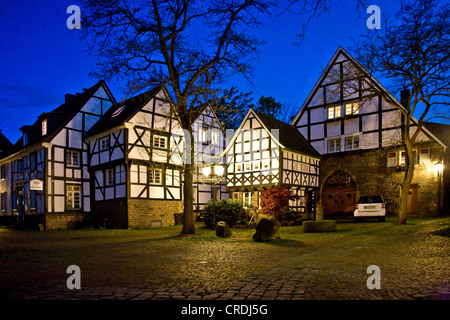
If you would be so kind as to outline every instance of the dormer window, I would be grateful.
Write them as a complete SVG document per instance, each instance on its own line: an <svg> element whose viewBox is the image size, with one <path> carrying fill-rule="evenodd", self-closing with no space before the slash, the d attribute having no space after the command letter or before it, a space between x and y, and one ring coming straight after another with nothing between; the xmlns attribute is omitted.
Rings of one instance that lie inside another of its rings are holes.
<svg viewBox="0 0 450 320"><path fill-rule="evenodd" d="M26 131L24 131L23 134L23 144L24 146L28 144L28 135Z"/></svg>
<svg viewBox="0 0 450 320"><path fill-rule="evenodd" d="M42 121L42 136L45 136L47 133L47 119L46 119Z"/></svg>

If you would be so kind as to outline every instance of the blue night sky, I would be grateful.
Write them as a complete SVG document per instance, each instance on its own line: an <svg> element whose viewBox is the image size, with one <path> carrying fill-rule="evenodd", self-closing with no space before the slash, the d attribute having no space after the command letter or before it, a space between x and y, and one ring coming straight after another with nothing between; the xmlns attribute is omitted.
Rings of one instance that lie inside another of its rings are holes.
<svg viewBox="0 0 450 320"><path fill-rule="evenodd" d="M88 43L80 41L80 31L67 29L66 21L70 14L65 13L69 5L81 5L76 0L3 0L0 12L0 41L2 49L0 55L0 128L5 136L15 143L21 134L19 130L21 126L34 123L38 115L51 110L62 104L66 93L76 93L95 84L98 80L88 77L95 66L95 61L87 52ZM331 10L317 19L313 19L307 29L307 39L300 48L294 45L300 32L300 23L305 17L291 14L275 15L266 21L258 30L259 37L266 41L256 67L252 85L247 84L244 79L233 79L228 86L236 85L241 92L253 91L255 102L261 95L274 97L278 101L300 107L339 45L346 49L353 45L352 39L368 32L366 21L369 16L364 10L356 11L356 0L333 1ZM369 3L380 6L382 14L393 14L400 9L401 1L377 1ZM107 82L118 102L124 98L121 84Z"/></svg>

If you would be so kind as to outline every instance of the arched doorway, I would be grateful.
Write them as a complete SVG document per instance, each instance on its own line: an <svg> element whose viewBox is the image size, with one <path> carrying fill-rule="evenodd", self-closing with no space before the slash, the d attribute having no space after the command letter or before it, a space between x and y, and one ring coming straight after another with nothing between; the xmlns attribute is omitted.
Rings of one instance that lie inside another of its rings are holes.
<svg viewBox="0 0 450 320"><path fill-rule="evenodd" d="M323 212L324 216L348 216L353 214L355 207L355 195L356 187L352 177L343 171L339 170L328 177L324 183L322 190L322 196Z"/></svg>

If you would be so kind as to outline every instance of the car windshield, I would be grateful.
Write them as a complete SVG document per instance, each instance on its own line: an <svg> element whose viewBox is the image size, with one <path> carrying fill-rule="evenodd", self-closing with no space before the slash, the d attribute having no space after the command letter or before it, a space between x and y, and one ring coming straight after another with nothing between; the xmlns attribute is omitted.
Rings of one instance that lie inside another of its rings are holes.
<svg viewBox="0 0 450 320"><path fill-rule="evenodd" d="M358 203L364 204L365 203L383 203L382 197L380 196L363 196L359 199Z"/></svg>

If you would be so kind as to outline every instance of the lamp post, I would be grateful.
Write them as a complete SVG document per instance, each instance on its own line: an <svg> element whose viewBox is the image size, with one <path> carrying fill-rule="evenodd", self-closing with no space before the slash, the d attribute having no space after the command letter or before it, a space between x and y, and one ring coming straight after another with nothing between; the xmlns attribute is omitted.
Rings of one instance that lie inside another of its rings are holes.
<svg viewBox="0 0 450 320"><path fill-rule="evenodd" d="M215 202L216 200L216 186L218 181L219 183L222 179L224 174L224 167L221 165L213 164L215 165L207 166L203 166L202 168L202 172L204 176L210 179L213 183L212 197L212 201ZM213 215L213 228L215 228L215 212Z"/></svg>
<svg viewBox="0 0 450 320"><path fill-rule="evenodd" d="M441 213L441 179L443 171L443 163L440 161L439 161L434 164L434 168L437 174L438 179L438 183L437 206L438 215L442 214Z"/></svg>

